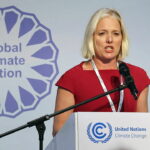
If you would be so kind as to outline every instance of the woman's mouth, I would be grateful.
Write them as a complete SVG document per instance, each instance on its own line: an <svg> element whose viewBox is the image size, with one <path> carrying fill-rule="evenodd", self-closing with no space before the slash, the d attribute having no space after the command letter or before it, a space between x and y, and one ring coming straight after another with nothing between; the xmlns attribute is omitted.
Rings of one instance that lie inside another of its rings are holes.
<svg viewBox="0 0 150 150"><path fill-rule="evenodd" d="M105 50L107 53L112 53L114 49L113 46L107 46L106 45Z"/></svg>

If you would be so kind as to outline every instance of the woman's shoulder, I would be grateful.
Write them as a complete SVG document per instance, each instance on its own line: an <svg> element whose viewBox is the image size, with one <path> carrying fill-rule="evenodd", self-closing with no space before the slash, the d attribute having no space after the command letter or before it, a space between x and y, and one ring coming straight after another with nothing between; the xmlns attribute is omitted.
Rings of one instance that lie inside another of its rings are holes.
<svg viewBox="0 0 150 150"><path fill-rule="evenodd" d="M130 73L134 80L137 87L140 93L145 87L147 87L149 84L150 86L150 79L146 71L142 68L138 66L131 64L127 63L128 68L129 66Z"/></svg>
<svg viewBox="0 0 150 150"><path fill-rule="evenodd" d="M80 63L74 66L66 71L64 72L66 73L70 73L78 71L81 71L82 70L82 66L83 62L80 62Z"/></svg>
<svg viewBox="0 0 150 150"><path fill-rule="evenodd" d="M148 74L147 74L146 70L145 70L141 67L128 63L126 63L129 68L129 70L131 74L139 79L143 79L141 78L145 79L144 78L148 80L149 80Z"/></svg>
<svg viewBox="0 0 150 150"><path fill-rule="evenodd" d="M56 86L58 86L68 90L72 92L73 94L74 92L74 85L79 78L80 80L80 77L81 73L80 73L82 69L82 61L81 63L75 66L64 72L56 83Z"/></svg>
<svg viewBox="0 0 150 150"><path fill-rule="evenodd" d="M73 77L82 73L83 72L82 65L84 62L80 62L80 63L74 66L63 73L62 76L63 76L70 77L68 76Z"/></svg>
<svg viewBox="0 0 150 150"><path fill-rule="evenodd" d="M146 72L143 68L136 65L130 64L131 63L126 63L129 68L130 71L138 73L136 72Z"/></svg>

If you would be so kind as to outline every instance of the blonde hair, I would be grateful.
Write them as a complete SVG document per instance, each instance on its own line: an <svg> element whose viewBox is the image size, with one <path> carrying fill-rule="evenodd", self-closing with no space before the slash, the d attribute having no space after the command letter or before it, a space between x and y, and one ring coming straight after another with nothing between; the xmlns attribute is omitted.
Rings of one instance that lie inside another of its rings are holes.
<svg viewBox="0 0 150 150"><path fill-rule="evenodd" d="M121 27L122 38L122 42L120 51L118 55L117 60L122 60L127 56L128 52L128 41L127 32L126 32L124 24L122 19L120 15L116 10L108 8L104 8L102 9L101 9L95 12L91 18L88 24L85 32L83 44L82 49L82 53L83 57L87 59L91 59L94 55L95 56L94 46L93 41L93 33L94 33L98 23L101 19L107 16L112 16L116 18L119 22Z"/></svg>

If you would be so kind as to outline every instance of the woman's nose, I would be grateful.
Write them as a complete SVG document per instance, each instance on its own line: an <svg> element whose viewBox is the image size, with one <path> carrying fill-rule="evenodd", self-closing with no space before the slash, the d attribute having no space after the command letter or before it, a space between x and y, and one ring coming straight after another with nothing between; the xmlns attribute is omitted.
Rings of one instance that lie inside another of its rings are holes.
<svg viewBox="0 0 150 150"><path fill-rule="evenodd" d="M112 43L113 42L113 38L112 35L108 35L106 41L108 43Z"/></svg>

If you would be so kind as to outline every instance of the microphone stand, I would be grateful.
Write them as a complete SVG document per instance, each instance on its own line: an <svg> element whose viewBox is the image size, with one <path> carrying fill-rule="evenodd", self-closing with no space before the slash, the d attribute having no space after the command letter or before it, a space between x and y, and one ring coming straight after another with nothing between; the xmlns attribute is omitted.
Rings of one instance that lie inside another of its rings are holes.
<svg viewBox="0 0 150 150"><path fill-rule="evenodd" d="M69 110L73 109L80 106L95 100L99 98L103 97L109 94L113 93L117 91L120 91L128 87L128 84L122 84L124 85L120 85L119 87L102 94L100 94L94 97L84 101L78 104L74 105L71 106L59 111L53 113L48 115L45 115L39 118L33 120L29 122L26 122L28 123L19 127L8 131L4 133L0 134L0 138L1 138L8 135L23 129L29 127L36 126L37 132L38 130L39 138L39 150L43 150L43 145L44 133L46 128L44 122L45 121L46 121L55 116L65 112Z"/></svg>

